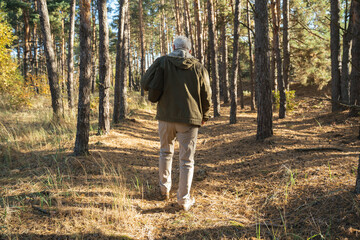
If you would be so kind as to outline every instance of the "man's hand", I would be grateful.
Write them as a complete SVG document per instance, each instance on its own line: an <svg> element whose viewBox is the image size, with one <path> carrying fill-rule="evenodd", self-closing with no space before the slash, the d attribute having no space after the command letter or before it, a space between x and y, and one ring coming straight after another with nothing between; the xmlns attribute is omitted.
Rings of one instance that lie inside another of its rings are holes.
<svg viewBox="0 0 360 240"><path fill-rule="evenodd" d="M204 125L205 123L204 119L203 121L202 119L201 125Z"/></svg>

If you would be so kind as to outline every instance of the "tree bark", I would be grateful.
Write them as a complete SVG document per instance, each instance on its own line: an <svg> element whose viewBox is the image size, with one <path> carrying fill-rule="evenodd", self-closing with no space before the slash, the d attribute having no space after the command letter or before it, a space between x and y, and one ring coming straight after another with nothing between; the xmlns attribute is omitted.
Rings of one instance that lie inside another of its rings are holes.
<svg viewBox="0 0 360 240"><path fill-rule="evenodd" d="M353 32L352 49L352 61L351 82L351 86L350 105L360 106L360 1L353 1L353 13L352 17L353 25L352 34ZM351 107L349 115L352 116L358 116L359 112L359 107Z"/></svg>
<svg viewBox="0 0 360 240"><path fill-rule="evenodd" d="M276 78L276 49L275 44L276 46L276 40L274 36L276 35L275 31L276 31L275 27L276 23L276 16L274 16L275 12L275 1L273 0L271 0L270 4L270 8L272 15L272 39L271 52L270 71L271 90L275 92L277 92L278 88Z"/></svg>
<svg viewBox="0 0 360 240"><path fill-rule="evenodd" d="M289 35L289 30L288 32L289 26L288 28L289 22L289 0L283 0L283 59L284 57L283 64L283 78L286 91L287 90L289 90L289 76L290 58L290 54Z"/></svg>
<svg viewBox="0 0 360 240"><path fill-rule="evenodd" d="M41 27L43 35L44 48L46 57L48 76L49 83L52 101L52 105L54 117L54 120L58 121L62 118L61 113L62 106L61 101L61 96L59 84L59 78L57 70L57 65L54 51L53 47L53 43L51 35L51 31L49 17L46 0L38 0L38 6L40 18Z"/></svg>
<svg viewBox="0 0 360 240"><path fill-rule="evenodd" d="M231 72L232 70L230 85L230 102L231 100L230 107L230 124L234 124L238 121L236 120L237 102L237 82L239 58L239 49L238 51L239 45L239 36L240 28L239 30L240 20L240 9L241 7L240 0L236 0L235 5L234 26L234 32L233 37L234 35L233 46L233 54L232 65Z"/></svg>
<svg viewBox="0 0 360 240"><path fill-rule="evenodd" d="M141 78L145 73L145 50L144 35L144 31L143 14L143 9L142 2L143 1L139 0L139 12L140 18L139 16L140 24L140 38L141 56ZM141 96L144 96L144 90L141 86Z"/></svg>
<svg viewBox="0 0 360 240"><path fill-rule="evenodd" d="M181 35L180 17L179 8L178 0L174 0L174 5L175 15L176 29L176 33L177 35Z"/></svg>
<svg viewBox="0 0 360 240"><path fill-rule="evenodd" d="M273 0L273 3L274 7L272 8L273 14L273 19L274 37L273 35L274 41L274 45L276 56L276 65L277 81L279 92L280 97L279 102L279 117L280 119L285 118L286 110L286 97L284 83L282 76L282 61L280 47L279 35L280 27L280 0Z"/></svg>
<svg viewBox="0 0 360 240"><path fill-rule="evenodd" d="M187 20L186 20L188 24L188 28L190 41L191 41L192 53L195 54L194 51L195 47L194 46L194 37L192 31L192 24L191 17L190 13L188 0L184 0L183 2L184 6L184 12L186 12L186 14Z"/></svg>
<svg viewBox="0 0 360 240"><path fill-rule="evenodd" d="M339 22L339 4L338 0L331 0L331 19L330 28L331 40L330 44L331 52L331 86L332 92L331 90L332 96L332 112L336 112L341 110L341 105L338 103L341 99L340 70L339 67L340 49L340 45Z"/></svg>
<svg viewBox="0 0 360 240"><path fill-rule="evenodd" d="M121 82L120 78L121 74L121 65L123 60L125 60L126 59L122 59L122 52L124 41L124 35L125 17L126 17L124 0L120 0L120 4L118 28L118 36L117 43L116 62L115 77L114 98L114 103L113 122L115 123L119 123L120 119L121 95ZM141 1L139 1L139 6L141 5ZM141 14L140 19L142 19L142 15Z"/></svg>
<svg viewBox="0 0 360 240"><path fill-rule="evenodd" d="M70 21L69 37L68 46L68 73L67 86L68 100L68 104L70 111L73 111L74 107L74 45L75 25L75 16L76 0L71 0Z"/></svg>
<svg viewBox="0 0 360 240"><path fill-rule="evenodd" d="M128 34L129 28L128 21L129 23L129 18L128 14L129 4L128 0L123 0L124 8L124 26L123 41L121 53L121 57L123 60L121 61L120 72L120 106L119 117L120 119L124 119L126 118L127 110L127 88L126 84L127 68L128 65L126 60L129 53L128 44Z"/></svg>
<svg viewBox="0 0 360 240"><path fill-rule="evenodd" d="M96 78L96 21L95 23L96 15L96 9L94 1L93 0L92 11L92 26L91 45L92 56L91 63L91 92L93 93L95 92Z"/></svg>
<svg viewBox="0 0 360 240"><path fill-rule="evenodd" d="M91 80L91 21L90 0L79 0L80 14L80 46L81 50L80 59L79 95L78 108L77 129L75 145L74 152L75 155L85 155L89 153L89 148L88 144L89 140L90 120L90 102Z"/></svg>
<svg viewBox="0 0 360 240"><path fill-rule="evenodd" d="M272 102L270 82L269 61L267 54L268 52L269 39L268 36L268 15L267 0L255 0L255 64L256 80L257 102L257 140L262 140L273 135L272 122Z"/></svg>
<svg viewBox="0 0 360 240"><path fill-rule="evenodd" d="M249 59L250 77L251 103L251 109L252 111L255 110L255 91L254 74L253 59L252 42L251 23L250 14L249 3L247 0L247 17L248 33L248 37L249 55Z"/></svg>
<svg viewBox="0 0 360 240"><path fill-rule="evenodd" d="M226 30L226 26L225 17L222 13L221 18L222 23L221 30L221 55L222 59L221 64L221 80L222 89L221 87L224 103L229 103L229 98L228 79L228 69L227 71L228 65L228 55Z"/></svg>
<svg viewBox="0 0 360 240"><path fill-rule="evenodd" d="M194 8L196 25L197 29L196 33L197 39L197 52L196 56L202 64L203 62L204 64L204 53L202 33L202 25L200 7L200 0L194 0Z"/></svg>
<svg viewBox="0 0 360 240"><path fill-rule="evenodd" d="M213 0L207 0L208 14L209 36L209 47L211 58L211 66L212 88L212 98L214 110L214 117L220 116L220 106L219 85L218 69L217 56L217 50L216 41L217 43L215 32L214 10L213 7Z"/></svg>
<svg viewBox="0 0 360 240"><path fill-rule="evenodd" d="M109 50L109 35L107 15L107 11L106 0L98 0L97 4L98 4L99 31L99 113L98 134L100 135L104 133L107 134L110 130L110 120L109 105L110 83L110 66L111 64Z"/></svg>
<svg viewBox="0 0 360 240"><path fill-rule="evenodd" d="M346 0L345 22L345 26L346 30L344 31L343 38L343 52L341 68L341 95L342 103L347 104L351 103L350 102L350 90L349 85L350 81L349 74L349 61L350 45L352 38L352 3L349 11L347 10L348 6L348 1ZM349 23L346 29L347 22L349 22Z"/></svg>
<svg viewBox="0 0 360 240"><path fill-rule="evenodd" d="M23 10L24 28L24 47L23 66L23 75L26 82L28 79L28 65L30 50L30 44L29 46L30 38L30 27L29 20L30 16L29 13L29 9L26 7L24 7Z"/></svg>

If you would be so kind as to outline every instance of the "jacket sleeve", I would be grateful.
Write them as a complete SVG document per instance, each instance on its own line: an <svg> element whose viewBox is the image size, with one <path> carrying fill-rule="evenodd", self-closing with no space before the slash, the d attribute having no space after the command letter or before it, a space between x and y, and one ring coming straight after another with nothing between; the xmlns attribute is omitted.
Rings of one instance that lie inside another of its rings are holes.
<svg viewBox="0 0 360 240"><path fill-rule="evenodd" d="M157 58L154 63L150 66L142 77L141 80L141 87L146 91L148 91L151 83L154 78L156 71L160 64L160 58Z"/></svg>
<svg viewBox="0 0 360 240"><path fill-rule="evenodd" d="M209 76L208 72L203 66L203 69L200 93L201 95L201 101L203 116L203 121L207 121L210 117L211 96L212 92L211 91Z"/></svg>

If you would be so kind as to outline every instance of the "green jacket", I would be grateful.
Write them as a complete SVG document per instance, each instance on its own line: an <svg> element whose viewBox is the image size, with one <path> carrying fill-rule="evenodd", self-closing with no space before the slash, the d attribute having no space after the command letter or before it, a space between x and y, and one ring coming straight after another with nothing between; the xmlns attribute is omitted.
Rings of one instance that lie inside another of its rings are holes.
<svg viewBox="0 0 360 240"><path fill-rule="evenodd" d="M185 50L180 49L157 59L155 61L146 72L141 80L141 84L145 91L149 91L149 99L155 97L158 102L156 119L169 122L181 122L201 126L201 122L209 119L209 113L211 102L211 91L208 73L204 66L200 63Z"/></svg>

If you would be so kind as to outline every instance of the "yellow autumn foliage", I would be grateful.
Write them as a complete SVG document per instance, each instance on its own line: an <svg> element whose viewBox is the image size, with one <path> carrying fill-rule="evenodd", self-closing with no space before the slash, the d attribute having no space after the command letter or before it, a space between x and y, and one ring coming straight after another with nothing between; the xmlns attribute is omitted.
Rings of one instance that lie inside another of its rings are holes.
<svg viewBox="0 0 360 240"><path fill-rule="evenodd" d="M12 59L11 55L11 51L12 51L10 47L15 37L12 33L12 28L6 21L4 17L4 13L0 12L0 92L6 102L6 106L13 108L17 108L26 105L30 105L30 97L32 94L30 90L25 86L23 78L20 73L17 66L16 62Z"/></svg>

